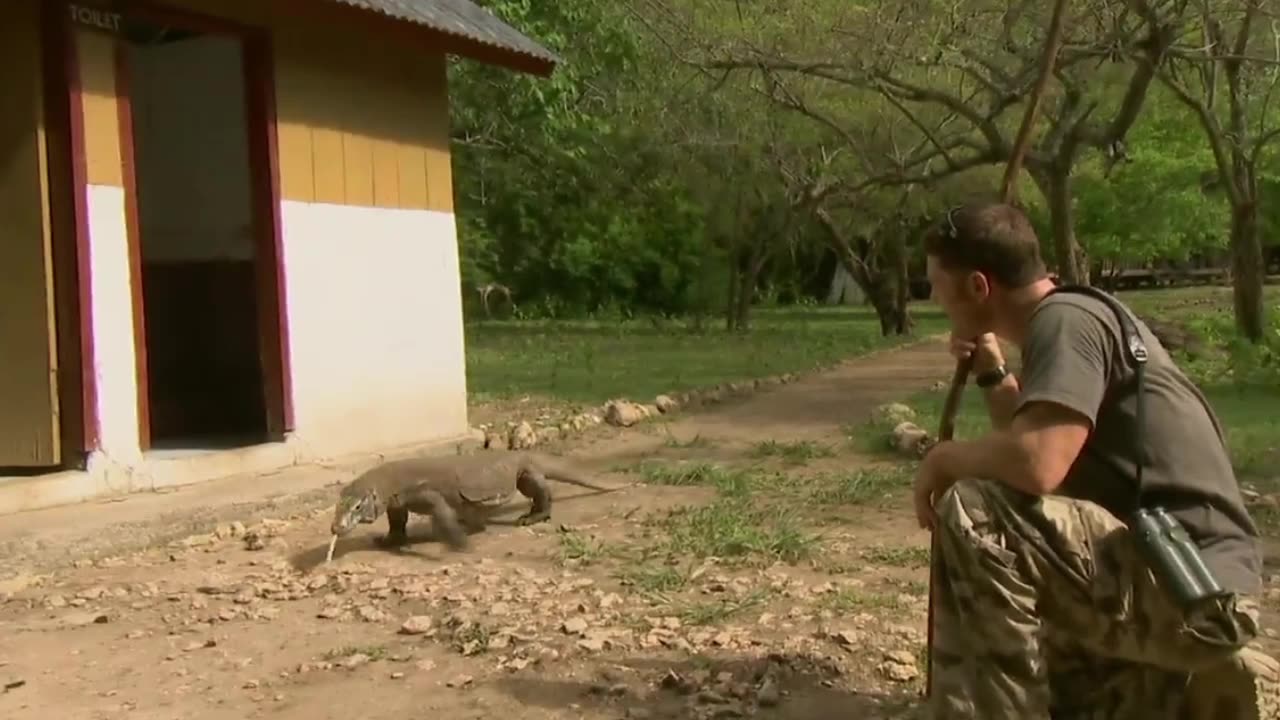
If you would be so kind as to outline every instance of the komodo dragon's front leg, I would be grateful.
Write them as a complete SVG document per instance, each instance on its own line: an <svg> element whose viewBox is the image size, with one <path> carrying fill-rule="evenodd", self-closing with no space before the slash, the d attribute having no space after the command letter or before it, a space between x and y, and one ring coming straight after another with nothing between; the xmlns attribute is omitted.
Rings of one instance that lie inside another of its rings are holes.
<svg viewBox="0 0 1280 720"><path fill-rule="evenodd" d="M527 468L521 470L516 480L516 487L520 493L531 500L530 510L515 521L517 526L524 526L548 521L550 517L552 499L550 489L544 474L536 469Z"/></svg>
<svg viewBox="0 0 1280 720"><path fill-rule="evenodd" d="M456 512L441 493L428 487L417 486L397 493L389 499L386 512L389 526L388 534L380 541L386 546L401 546L408 543L407 526L410 512L431 516L433 531L453 550L463 550L468 546L467 535L460 523Z"/></svg>

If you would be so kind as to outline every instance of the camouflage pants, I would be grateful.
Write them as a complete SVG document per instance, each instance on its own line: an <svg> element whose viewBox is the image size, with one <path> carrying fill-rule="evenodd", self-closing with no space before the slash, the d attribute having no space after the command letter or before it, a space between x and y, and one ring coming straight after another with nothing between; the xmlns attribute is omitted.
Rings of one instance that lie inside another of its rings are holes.
<svg viewBox="0 0 1280 720"><path fill-rule="evenodd" d="M931 716L936 720L963 718L1034 720L1228 718L1277 717L1272 709L1261 715L1257 706L1273 702L1276 663L1249 645L1259 632L1257 606L1250 598L1230 596L1186 616L1167 600L1122 523L1097 504L1055 496L1035 498L990 481L964 480L951 487L938 501L939 574L936 580Z"/></svg>

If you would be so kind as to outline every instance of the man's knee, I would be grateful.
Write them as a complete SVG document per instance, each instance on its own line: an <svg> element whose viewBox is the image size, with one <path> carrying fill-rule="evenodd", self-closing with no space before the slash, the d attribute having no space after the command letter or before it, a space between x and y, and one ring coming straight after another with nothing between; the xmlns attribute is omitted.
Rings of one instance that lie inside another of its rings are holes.
<svg viewBox="0 0 1280 720"><path fill-rule="evenodd" d="M967 478L956 481L938 498L935 508L940 529L945 532L962 535L976 526L986 525L994 514L996 504L1000 502L1001 487L996 482L980 479Z"/></svg>
<svg viewBox="0 0 1280 720"><path fill-rule="evenodd" d="M963 479L955 483L938 499L935 509L938 519L937 530L941 541L940 548L945 561L958 567L973 565L991 569L993 560L998 566L1011 567L1014 561L1015 548L1009 546L1007 534L1001 518L1007 517L1007 499L1004 485L996 482L979 479Z"/></svg>

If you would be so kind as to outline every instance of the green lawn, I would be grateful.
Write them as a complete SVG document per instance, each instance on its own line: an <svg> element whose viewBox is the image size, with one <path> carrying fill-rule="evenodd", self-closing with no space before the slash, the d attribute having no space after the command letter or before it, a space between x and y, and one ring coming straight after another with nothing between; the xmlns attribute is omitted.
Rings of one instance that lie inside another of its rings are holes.
<svg viewBox="0 0 1280 720"><path fill-rule="evenodd" d="M753 331L742 334L725 332L720 321L712 320L714 327L698 332L686 321L488 321L467 324L466 339L469 391L475 401L531 395L590 404L619 396L646 398L661 393L810 369L908 340L882 337L873 311L860 307L797 307L755 310ZM917 339L945 330L945 321L934 305L924 303L913 306Z"/></svg>

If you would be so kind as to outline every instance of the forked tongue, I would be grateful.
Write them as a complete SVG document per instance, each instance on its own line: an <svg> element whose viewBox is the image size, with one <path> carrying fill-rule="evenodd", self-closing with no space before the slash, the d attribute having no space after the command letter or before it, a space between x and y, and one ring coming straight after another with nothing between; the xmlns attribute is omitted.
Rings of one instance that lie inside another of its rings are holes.
<svg viewBox="0 0 1280 720"><path fill-rule="evenodd" d="M331 537L326 557L325 563L328 564L331 562L335 552L338 536L335 532Z"/></svg>

